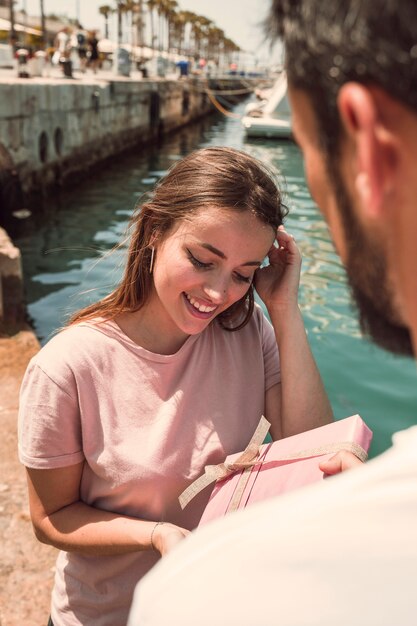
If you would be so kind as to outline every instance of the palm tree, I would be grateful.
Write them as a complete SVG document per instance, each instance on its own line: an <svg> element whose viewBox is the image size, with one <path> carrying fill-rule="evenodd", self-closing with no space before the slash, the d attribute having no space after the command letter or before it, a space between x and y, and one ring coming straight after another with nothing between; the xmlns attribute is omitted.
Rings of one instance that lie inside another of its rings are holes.
<svg viewBox="0 0 417 626"><path fill-rule="evenodd" d="M198 20L192 25L193 45L193 55L196 59L204 56L202 50L201 42L204 36L204 29Z"/></svg>
<svg viewBox="0 0 417 626"><path fill-rule="evenodd" d="M233 57L233 53L235 52L239 52L241 49L235 42L228 38L225 38L223 43L223 47L225 55L226 55L228 63L231 63Z"/></svg>
<svg viewBox="0 0 417 626"><path fill-rule="evenodd" d="M156 37L154 29L154 9L158 6L159 2L159 0L147 0L147 4L150 18L151 34L151 48L154 49L156 48L155 43Z"/></svg>
<svg viewBox="0 0 417 626"><path fill-rule="evenodd" d="M164 27L164 19L166 0L158 0L156 6L158 17L158 27L159 33L158 40L158 44L159 51L163 51L164 41L163 33Z"/></svg>
<svg viewBox="0 0 417 626"><path fill-rule="evenodd" d="M41 21L42 39L42 43L43 47L45 47L47 43L47 36L45 19L44 4L44 0L40 0L40 13Z"/></svg>
<svg viewBox="0 0 417 626"><path fill-rule="evenodd" d="M185 40L186 30L187 24L190 24L195 14L189 11L181 11L177 13L176 22L176 36L178 39L178 43L179 53L181 54L185 52Z"/></svg>
<svg viewBox="0 0 417 626"><path fill-rule="evenodd" d="M171 21L172 27L172 36L174 40L174 46L176 47L179 54L182 54L182 47L184 34L185 22L183 16L183 12L179 11L173 16Z"/></svg>
<svg viewBox="0 0 417 626"><path fill-rule="evenodd" d="M124 14L125 12L127 26L131 35L131 44L134 45L133 29L134 19L134 14L137 10L137 2L134 0L124 0L122 10ZM130 19L128 18L130 13Z"/></svg>
<svg viewBox="0 0 417 626"><path fill-rule="evenodd" d="M99 13L104 16L105 22L105 37L107 40L109 36L108 27L108 20L109 16L112 12L112 8L108 5L104 5L100 7L99 8Z"/></svg>
<svg viewBox="0 0 417 626"><path fill-rule="evenodd" d="M209 29L214 25L212 21L206 17L197 15L194 21L193 25L194 45L195 51L194 53L196 57L203 57L204 59L205 54L204 45L204 41L206 44L206 53L207 51L207 42Z"/></svg>
<svg viewBox="0 0 417 626"><path fill-rule="evenodd" d="M165 15L167 26L167 47L168 53L172 46L172 36L175 24L175 20L177 13L178 4L176 0L166 0L165 5Z"/></svg>
<svg viewBox="0 0 417 626"><path fill-rule="evenodd" d="M195 38L196 30L198 33L199 27L199 16L193 12L189 11L187 14L187 22L190 26L188 33L188 37L187 46L188 52L190 55L194 53L195 56L195 49L193 52L192 43L194 43L195 48L195 42L196 36Z"/></svg>
<svg viewBox="0 0 417 626"><path fill-rule="evenodd" d="M123 13L127 17L129 12L133 11L133 6L135 3L131 0L115 0L116 4L116 9L110 9L112 13L117 13L117 25L118 23L117 31L117 35L118 45L122 44L123 34Z"/></svg>
<svg viewBox="0 0 417 626"><path fill-rule="evenodd" d="M197 29L195 39L195 45L196 49L195 52L196 55L203 58L208 56L208 36L210 28L214 26L213 22L203 15L198 15L197 24L196 22Z"/></svg>
<svg viewBox="0 0 417 626"><path fill-rule="evenodd" d="M9 35L10 43L13 47L14 46L16 39L15 25L14 6L14 0L9 0L9 9L10 29L10 33Z"/></svg>
<svg viewBox="0 0 417 626"><path fill-rule="evenodd" d="M133 45L142 47L144 44L144 30L143 7L143 0L139 0L132 3L132 9L131 7L132 15L132 30L134 26L134 33L135 33Z"/></svg>
<svg viewBox="0 0 417 626"><path fill-rule="evenodd" d="M214 26L209 26L207 34L207 53L206 55L208 59L211 58L215 59L219 65L220 59L220 51L222 47L225 35L223 30Z"/></svg>
<svg viewBox="0 0 417 626"><path fill-rule="evenodd" d="M118 46L119 48L122 41L122 15L124 7L124 3L123 0L116 0L116 4L117 6L115 10L117 13L117 25L118 23L117 32L117 40Z"/></svg>

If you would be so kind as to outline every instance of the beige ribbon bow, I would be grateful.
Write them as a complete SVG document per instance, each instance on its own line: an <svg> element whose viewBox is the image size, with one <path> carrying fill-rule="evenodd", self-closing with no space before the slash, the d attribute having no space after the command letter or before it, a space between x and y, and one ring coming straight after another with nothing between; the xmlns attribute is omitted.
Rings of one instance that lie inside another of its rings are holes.
<svg viewBox="0 0 417 626"><path fill-rule="evenodd" d="M179 502L182 509L199 493L207 486L217 480L222 480L238 471L244 470L238 484L228 511L237 509L250 474L249 470L257 464L261 446L270 427L270 423L262 416L255 432L246 448L236 460L232 463L225 462L217 465L209 465L205 467L204 474L185 489L179 497ZM319 456L345 450L352 452L364 463L368 456L365 450L356 442L348 441L346 442L336 442L304 450L288 455L280 457L274 461L286 461Z"/></svg>
<svg viewBox="0 0 417 626"><path fill-rule="evenodd" d="M256 464L259 454L260 446L262 445L265 438L271 425L263 415L247 447L233 463L226 462L216 465L207 465L202 476L198 478L182 492L178 499L183 510L191 500L206 487L217 480L222 480L237 471L252 467Z"/></svg>

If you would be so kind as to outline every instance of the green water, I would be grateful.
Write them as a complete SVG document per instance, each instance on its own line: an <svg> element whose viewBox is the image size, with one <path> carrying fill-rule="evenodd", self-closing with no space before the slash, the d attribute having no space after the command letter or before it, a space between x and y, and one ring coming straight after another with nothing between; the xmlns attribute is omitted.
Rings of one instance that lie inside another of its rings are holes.
<svg viewBox="0 0 417 626"><path fill-rule="evenodd" d="M212 117L166 139L161 147L140 149L137 154L115 159L115 163L57 200L49 201L47 210L18 224L14 239L22 251L28 309L40 341L45 342L54 330L62 325L70 312L106 294L119 278L123 261L123 249L109 255L110 250L123 236L132 210L143 193L149 190L172 163L195 148L213 145L225 145L245 150L278 169L285 181L286 199L291 210L286 223L288 230L294 234L303 254L302 280L300 301L312 348L319 366L337 419L359 412L374 432L371 456L389 447L392 433L411 425L417 413L415 365L413 361L395 357L373 346L361 337L351 306L343 269L330 241L326 226L306 188L300 152L295 145L270 140L246 142L238 120Z"/></svg>

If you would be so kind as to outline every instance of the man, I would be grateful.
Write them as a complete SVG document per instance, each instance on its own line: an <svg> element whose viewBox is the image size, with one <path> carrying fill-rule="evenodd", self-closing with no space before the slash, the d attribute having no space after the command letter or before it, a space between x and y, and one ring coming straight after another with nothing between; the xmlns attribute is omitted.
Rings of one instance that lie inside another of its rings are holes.
<svg viewBox="0 0 417 626"><path fill-rule="evenodd" d="M284 39L294 133L304 156L307 180L312 194L328 222L337 249L346 267L363 329L381 345L397 353L417 353L417 4L414 0L273 0L270 23L271 33ZM417 596L415 589L417 558L417 426L394 436L394 447L359 470L347 472L320 485L273 500L232 515L197 532L153 570L138 587L129 625L154 626L158 624L266 626L328 626L416 624Z"/></svg>

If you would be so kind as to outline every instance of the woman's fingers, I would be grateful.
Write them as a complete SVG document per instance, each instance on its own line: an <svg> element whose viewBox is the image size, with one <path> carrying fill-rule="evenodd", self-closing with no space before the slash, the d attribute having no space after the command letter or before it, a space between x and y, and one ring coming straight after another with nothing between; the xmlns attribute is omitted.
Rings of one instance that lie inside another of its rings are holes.
<svg viewBox="0 0 417 626"><path fill-rule="evenodd" d="M283 226L277 228L276 240L276 244L273 245L269 251L268 255L270 263L282 263L285 265L293 265L299 263L301 266L301 254L293 236L287 232Z"/></svg>
<svg viewBox="0 0 417 626"><path fill-rule="evenodd" d="M294 236L286 231L283 225L277 228L277 234L276 238L279 246L288 247L292 246L296 246Z"/></svg>

